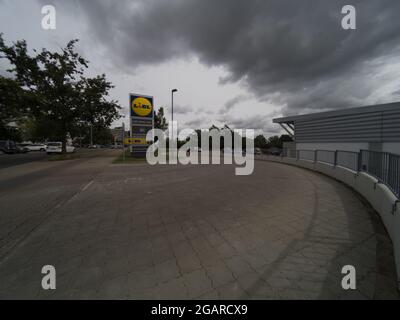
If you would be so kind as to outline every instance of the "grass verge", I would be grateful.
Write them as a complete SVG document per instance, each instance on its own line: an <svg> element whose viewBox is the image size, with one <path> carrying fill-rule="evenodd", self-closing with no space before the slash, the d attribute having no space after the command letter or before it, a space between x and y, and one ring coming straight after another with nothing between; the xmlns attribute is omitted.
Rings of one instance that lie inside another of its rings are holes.
<svg viewBox="0 0 400 320"><path fill-rule="evenodd" d="M129 149L127 150L125 150L125 158L124 155L123 151L112 163L115 164L121 164L138 163L142 163L146 162L146 158L135 158L131 156Z"/></svg>
<svg viewBox="0 0 400 320"><path fill-rule="evenodd" d="M72 153L62 154L57 154L49 155L48 160L51 161L58 161L71 160L85 158L90 158L103 155L105 151L105 149L79 149Z"/></svg>
<svg viewBox="0 0 400 320"><path fill-rule="evenodd" d="M63 154L49 155L48 160L51 161L60 161L78 159L84 157L84 155L80 153L70 153L66 154Z"/></svg>

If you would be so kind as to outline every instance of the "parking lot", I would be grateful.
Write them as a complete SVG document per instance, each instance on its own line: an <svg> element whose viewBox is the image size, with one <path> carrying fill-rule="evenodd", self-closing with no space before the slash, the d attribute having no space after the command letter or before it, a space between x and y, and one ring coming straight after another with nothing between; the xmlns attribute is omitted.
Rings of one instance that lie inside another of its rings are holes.
<svg viewBox="0 0 400 320"><path fill-rule="evenodd" d="M391 242L374 210L353 191L340 183L317 173L281 164L256 161L254 174L247 176L235 176L233 165L209 165L187 166L176 165L150 166L143 162L124 164L111 164L118 154L117 150L102 150L100 156L66 161L40 161L0 170L0 201L2 222L0 228L0 298L69 299L75 298L122 299L143 299L150 298L173 299L215 298L226 299L298 299L398 298ZM57 290L41 290L41 267L52 264L57 270ZM355 265L357 272L357 290L344 291L341 286L343 265Z"/></svg>

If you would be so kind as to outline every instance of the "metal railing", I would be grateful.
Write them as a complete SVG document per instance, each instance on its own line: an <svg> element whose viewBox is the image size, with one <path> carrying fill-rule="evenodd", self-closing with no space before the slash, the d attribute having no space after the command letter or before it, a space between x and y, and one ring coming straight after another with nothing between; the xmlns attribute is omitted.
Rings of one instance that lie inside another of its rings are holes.
<svg viewBox="0 0 400 320"><path fill-rule="evenodd" d="M316 161L318 162L327 163L331 165L334 165L335 163L335 151L325 150L317 150L315 151L316 155Z"/></svg>
<svg viewBox="0 0 400 320"><path fill-rule="evenodd" d="M395 195L400 199L400 155L392 154L392 153L363 150L357 152L338 150L302 150L284 149L282 155L284 157L294 158L298 160L303 160L328 164L334 166L338 166L357 172L365 172L378 179L382 183L389 187Z"/></svg>
<svg viewBox="0 0 400 320"><path fill-rule="evenodd" d="M283 149L282 156L284 157L293 158L297 158L297 151L293 149Z"/></svg>
<svg viewBox="0 0 400 320"><path fill-rule="evenodd" d="M359 154L358 152L346 151L339 150L337 151L336 152L336 165L339 166L358 172L359 170Z"/></svg>
<svg viewBox="0 0 400 320"><path fill-rule="evenodd" d="M397 197L400 197L400 156L395 154L384 152L380 152L365 150L360 150L360 156L359 167L361 171L365 172L373 176L379 180L379 182L386 184L393 192Z"/></svg>
<svg viewBox="0 0 400 320"><path fill-rule="evenodd" d="M315 161L315 151L313 150L297 150L297 159L301 160L314 161Z"/></svg>

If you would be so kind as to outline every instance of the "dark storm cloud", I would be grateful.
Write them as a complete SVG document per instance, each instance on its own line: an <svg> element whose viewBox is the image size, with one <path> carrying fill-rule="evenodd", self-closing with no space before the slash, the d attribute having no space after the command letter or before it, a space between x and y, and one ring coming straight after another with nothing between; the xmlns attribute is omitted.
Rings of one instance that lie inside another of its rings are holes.
<svg viewBox="0 0 400 320"><path fill-rule="evenodd" d="M227 112L233 108L233 107L239 103L248 99L248 98L250 98L245 95L239 95L230 99L225 103L224 107L224 111Z"/></svg>
<svg viewBox="0 0 400 320"><path fill-rule="evenodd" d="M184 106L180 105L175 105L174 108L174 112L178 114L183 114L181 115L192 113L194 111L192 107L187 105Z"/></svg>
<svg viewBox="0 0 400 320"><path fill-rule="evenodd" d="M191 118L193 119L184 122L185 126L185 127L190 128L199 129L197 128L202 128L202 126L206 125L207 127L209 120L209 119L205 117L198 117L194 118Z"/></svg>
<svg viewBox="0 0 400 320"><path fill-rule="evenodd" d="M257 131L260 131L272 133L278 133L282 130L277 126L271 126L271 122L270 120L274 117L278 115L274 113L270 113L272 114L256 115L244 118L243 117L237 118L225 119L220 119L221 123L226 123L230 128L245 129L253 129Z"/></svg>
<svg viewBox="0 0 400 320"><path fill-rule="evenodd" d="M400 22L398 15L400 11L400 0L350 0L357 10L357 30L351 31L341 29L341 8L349 2L341 0L240 0L173 0L163 1L148 0L144 1L75 1L86 15L91 31L97 40L109 48L109 54L118 64L133 67L145 64L154 64L195 55L205 64L211 66L225 66L230 75L220 80L222 84L242 80L258 98L278 102L290 112L311 109L335 108L362 103L379 87L380 83L375 83L373 77L381 69L370 62L385 55L398 53Z"/></svg>

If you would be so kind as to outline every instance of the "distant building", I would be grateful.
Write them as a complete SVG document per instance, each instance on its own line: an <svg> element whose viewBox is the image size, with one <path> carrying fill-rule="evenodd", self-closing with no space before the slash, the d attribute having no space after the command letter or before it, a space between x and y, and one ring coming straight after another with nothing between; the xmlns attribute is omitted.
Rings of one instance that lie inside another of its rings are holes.
<svg viewBox="0 0 400 320"><path fill-rule="evenodd" d="M273 122L281 125L294 139L294 144L290 149L305 150L336 150L353 151L368 150L388 152L400 154L400 102L393 103L337 110L333 111L286 117L273 119Z"/></svg>

